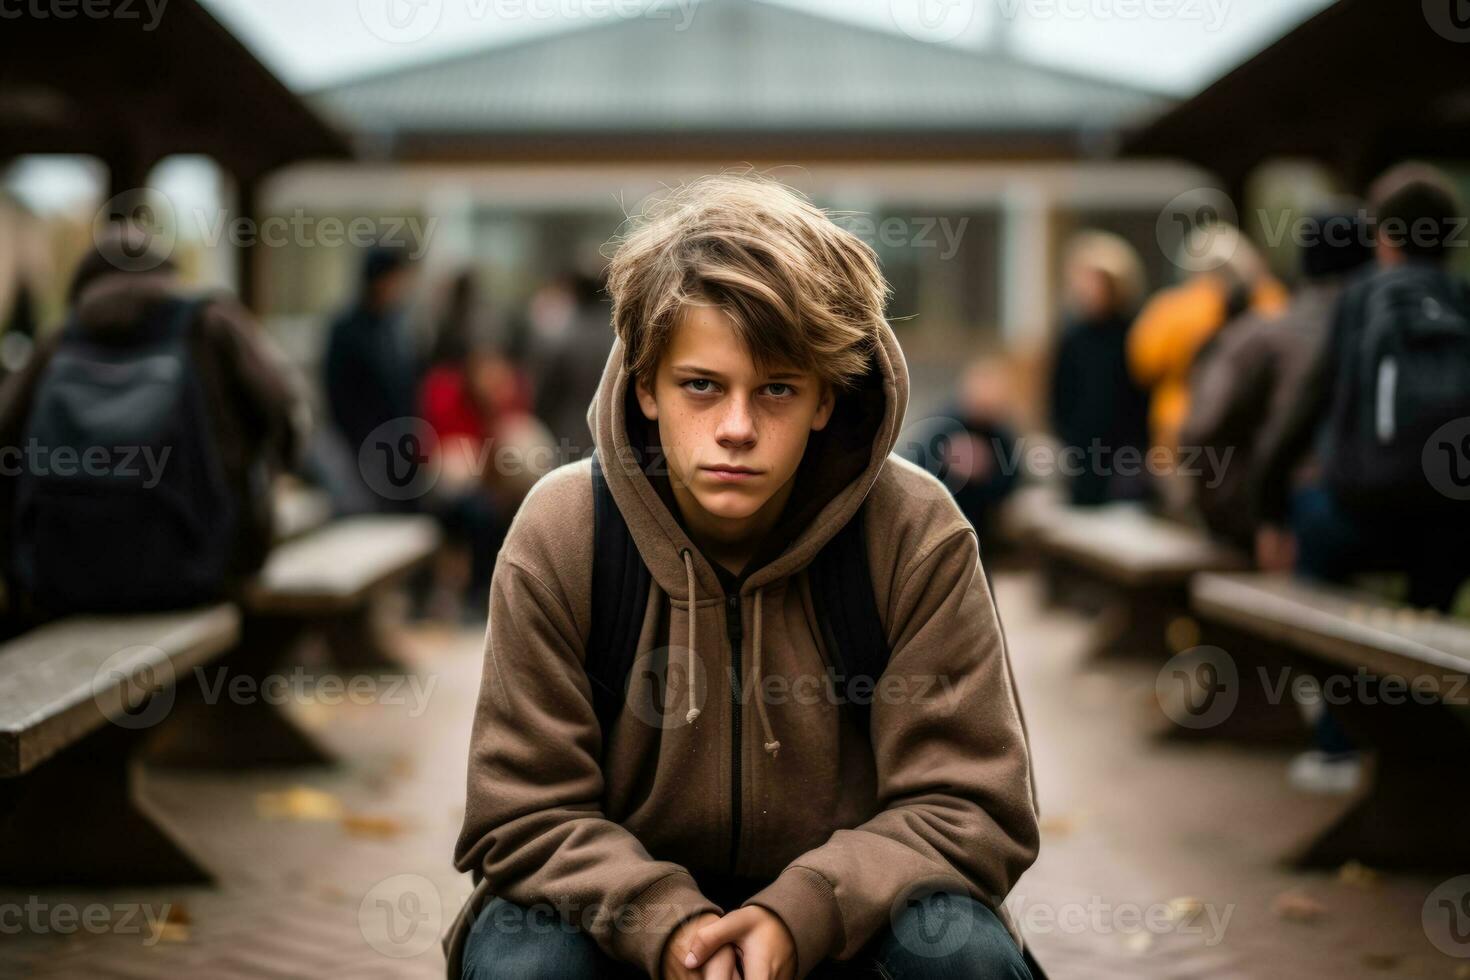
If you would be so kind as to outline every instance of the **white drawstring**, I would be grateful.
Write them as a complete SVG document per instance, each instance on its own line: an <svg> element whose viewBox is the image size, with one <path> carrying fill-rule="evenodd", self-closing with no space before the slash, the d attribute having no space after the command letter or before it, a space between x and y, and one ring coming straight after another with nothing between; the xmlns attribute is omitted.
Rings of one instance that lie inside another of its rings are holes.
<svg viewBox="0 0 1470 980"><path fill-rule="evenodd" d="M696 615L697 605L695 589L695 575L690 550L684 548L681 552L686 568L689 613L688 642L687 646L688 664L689 708L686 714L686 723L693 723L701 713L701 709L696 706L697 702L695 690L696 680Z"/></svg>

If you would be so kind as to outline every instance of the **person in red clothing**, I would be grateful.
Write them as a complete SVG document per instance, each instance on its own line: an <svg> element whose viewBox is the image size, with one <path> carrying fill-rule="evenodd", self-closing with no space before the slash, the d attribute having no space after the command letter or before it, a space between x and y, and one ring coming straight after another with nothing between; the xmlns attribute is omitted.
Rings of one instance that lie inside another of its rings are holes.
<svg viewBox="0 0 1470 980"><path fill-rule="evenodd" d="M470 615L482 615L497 552L519 497L496 473L494 447L501 431L529 412L531 393L527 377L496 350L478 347L476 338L484 334L485 318L473 271L464 270L453 279L445 315L441 321L429 367L419 388L418 413L435 435L439 477L431 507L451 541L460 546L459 556L450 555L442 576L463 582Z"/></svg>

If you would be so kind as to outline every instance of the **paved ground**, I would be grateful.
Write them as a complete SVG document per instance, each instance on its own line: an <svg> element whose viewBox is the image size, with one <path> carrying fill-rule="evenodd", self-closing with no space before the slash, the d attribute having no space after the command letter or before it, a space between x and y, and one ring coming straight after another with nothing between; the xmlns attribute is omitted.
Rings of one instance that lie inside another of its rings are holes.
<svg viewBox="0 0 1470 980"><path fill-rule="evenodd" d="M1470 972L1429 945L1420 923L1421 907L1438 879L1357 874L1308 876L1283 872L1273 859L1342 804L1294 793L1283 781L1284 756L1254 750L1161 744L1149 735L1153 674L1146 665L1080 666L1076 661L1088 623L1078 615L1040 610L1030 576L1009 573L996 579L1036 752L1045 828L1044 856L1011 898L1053 978L1133 978L1470 977ZM479 633L419 630L404 637L421 687L399 689L388 704L297 705L292 710L348 761L340 770L222 776L149 772L147 793L183 830L190 846L223 877L219 888L80 893L0 891L0 977L440 977L437 935L469 888L447 865L462 808L466 732L479 672Z"/></svg>

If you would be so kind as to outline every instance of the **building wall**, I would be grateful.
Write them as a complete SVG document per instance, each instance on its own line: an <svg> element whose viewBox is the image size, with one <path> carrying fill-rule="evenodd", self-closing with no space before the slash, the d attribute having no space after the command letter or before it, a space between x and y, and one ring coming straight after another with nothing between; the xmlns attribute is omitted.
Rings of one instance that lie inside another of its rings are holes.
<svg viewBox="0 0 1470 980"><path fill-rule="evenodd" d="M1153 230L1165 204L1181 192L1209 184L1202 172L1170 164L1093 162L1072 164L818 164L761 168L806 192L821 206L842 211L837 220L874 244L895 291L889 314L901 336L914 380L913 412L939 405L964 362L1002 350L1014 363L1019 403L1036 403L1041 369L1058 316L1059 263L1065 237L1078 228L1097 225L1127 236L1144 256L1156 287L1173 277ZM302 166L280 174L263 191L259 202L264 215L379 215L385 228L416 226L424 235L420 329L426 329L444 281L465 265L475 268L500 324L514 324L536 288L568 268L595 271L624 218L660 187L721 170L725 163L652 165ZM309 369L321 345L321 325L351 292L356 258L353 249L292 247L259 250L262 310L281 342Z"/></svg>

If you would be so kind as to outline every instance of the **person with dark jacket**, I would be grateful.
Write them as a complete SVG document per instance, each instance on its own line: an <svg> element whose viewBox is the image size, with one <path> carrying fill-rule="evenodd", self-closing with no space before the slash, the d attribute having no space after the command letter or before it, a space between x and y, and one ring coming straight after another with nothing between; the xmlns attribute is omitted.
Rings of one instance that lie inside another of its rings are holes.
<svg viewBox="0 0 1470 980"><path fill-rule="evenodd" d="M298 387L289 382L284 362L245 308L226 294L214 294L195 299L187 329L189 361L197 371L207 417L206 433L213 445L236 516L233 549L227 563L236 579L258 568L267 555L273 537L270 475L293 466L307 426L307 413ZM185 296L175 265L162 255L148 255L148 237L124 225L104 235L79 265L68 290L69 317L66 328L52 331L38 346L34 357L0 389L0 446L7 453L23 448L36 396L64 340L124 347L155 325L159 311ZM6 467L0 482L0 509L7 529L15 522L19 476ZM7 576L14 588L15 534L7 551ZM23 616L28 597L15 589ZM74 555L73 560L86 563L86 555ZM69 330L75 330L74 338L62 337Z"/></svg>
<svg viewBox="0 0 1470 980"><path fill-rule="evenodd" d="M1261 523L1256 536L1257 561L1265 569L1297 571L1323 580L1340 581L1366 571L1406 572L1410 604L1448 610L1470 570L1470 521L1447 511L1454 503L1443 499L1437 512L1424 500L1376 500L1370 507L1344 498L1342 492L1368 473L1342 474L1353 446L1337 438L1331 422L1342 413L1381 409L1383 371L1363 382L1358 359L1371 312L1369 300L1411 280L1436 286L1446 296L1466 296L1465 286L1446 267L1463 208L1452 185L1435 169L1419 164L1405 164L1386 173L1373 186L1369 203L1377 228L1375 244L1376 267L1353 282L1336 306L1326 346L1303 383L1279 438L1263 461L1255 492ZM1304 486L1293 482L1300 462L1315 445L1322 474L1337 473L1338 479L1320 478ZM1364 383L1374 385L1374 405L1358 406Z"/></svg>
<svg viewBox="0 0 1470 980"><path fill-rule="evenodd" d="M375 430L391 421L416 417L419 374L419 362L404 322L404 306L413 286L413 269L405 250L380 246L369 249L363 257L360 290L353 302L331 325L323 361L325 393L328 414L354 463ZM377 510L412 509L413 500L392 500L370 491L368 496Z"/></svg>
<svg viewBox="0 0 1470 980"><path fill-rule="evenodd" d="M1091 444L1098 443L1103 451L1095 456L1103 461L1122 450L1137 451L1141 458L1148 448L1148 395L1132 381L1127 362L1127 336L1143 287L1142 264L1133 248L1115 235L1088 231L1076 237L1069 251L1065 273L1070 307L1052 368L1050 400L1052 428L1064 447L1091 460ZM1116 500L1139 499L1147 495L1147 481L1110 471L1113 467L1091 466L1072 476L1069 486L1071 501L1075 506L1093 506Z"/></svg>
<svg viewBox="0 0 1470 980"><path fill-rule="evenodd" d="M1182 446L1215 451L1214 458L1228 460L1219 473L1200 473L1194 482L1195 502L1207 526L1216 535L1247 551L1252 547L1257 520L1251 488L1260 461L1279 440L1293 403L1322 349L1338 299L1349 278L1371 259L1363 225L1354 212L1314 217L1313 226L1321 232L1301 252L1302 285L1282 314L1248 313L1218 333L1197 358L1190 386L1192 393L1188 415L1180 437Z"/></svg>

